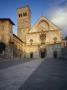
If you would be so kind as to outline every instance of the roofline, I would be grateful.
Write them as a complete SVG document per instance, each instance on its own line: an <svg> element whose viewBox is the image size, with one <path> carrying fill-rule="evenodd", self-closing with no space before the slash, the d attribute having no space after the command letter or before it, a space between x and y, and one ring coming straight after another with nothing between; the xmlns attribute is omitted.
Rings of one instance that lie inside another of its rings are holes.
<svg viewBox="0 0 67 90"><path fill-rule="evenodd" d="M49 19L43 15L39 17L37 21L33 24L31 29L39 22L42 17L45 18L46 18L47 22L49 23L50 22L59 29L60 32L61 30L61 28L57 25L54 23Z"/></svg>
<svg viewBox="0 0 67 90"><path fill-rule="evenodd" d="M0 20L7 20L13 25L15 25L13 21L9 18L0 18Z"/></svg>
<svg viewBox="0 0 67 90"><path fill-rule="evenodd" d="M23 43L24 43L17 35L13 34L13 36L14 36L18 39Z"/></svg>

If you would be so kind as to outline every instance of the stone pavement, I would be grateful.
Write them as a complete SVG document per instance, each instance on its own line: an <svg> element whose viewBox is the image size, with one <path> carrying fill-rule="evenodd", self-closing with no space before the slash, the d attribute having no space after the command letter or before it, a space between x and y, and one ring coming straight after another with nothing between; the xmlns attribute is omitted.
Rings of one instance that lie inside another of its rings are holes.
<svg viewBox="0 0 67 90"><path fill-rule="evenodd" d="M12 59L4 59L0 60L0 69L8 68L13 66L27 62L29 62L33 60L34 59L26 58L14 58ZM34 60L36 60L35 58Z"/></svg>
<svg viewBox="0 0 67 90"><path fill-rule="evenodd" d="M21 84L21 87L17 90L67 90L67 60L57 59L46 59L48 60L44 60L40 65L35 71L35 72L32 73L32 74L22 86Z"/></svg>
<svg viewBox="0 0 67 90"><path fill-rule="evenodd" d="M14 66L4 69L0 70L0 90L18 90L18 89L30 76L36 69L43 61L43 59L34 59L36 60L33 59L32 61L23 63L18 65Z"/></svg>

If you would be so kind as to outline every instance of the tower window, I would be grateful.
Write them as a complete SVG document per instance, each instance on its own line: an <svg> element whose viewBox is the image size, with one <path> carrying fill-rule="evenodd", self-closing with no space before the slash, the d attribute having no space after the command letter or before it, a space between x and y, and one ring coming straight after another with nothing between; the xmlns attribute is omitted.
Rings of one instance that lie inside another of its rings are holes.
<svg viewBox="0 0 67 90"><path fill-rule="evenodd" d="M23 12L23 16L27 16L27 15L26 11L24 14Z"/></svg>
<svg viewBox="0 0 67 90"><path fill-rule="evenodd" d="M22 14L19 15L22 17Z"/></svg>
<svg viewBox="0 0 67 90"><path fill-rule="evenodd" d="M19 16L20 18L20 13Z"/></svg>
<svg viewBox="0 0 67 90"><path fill-rule="evenodd" d="M22 14L19 14L19 17L22 17Z"/></svg>

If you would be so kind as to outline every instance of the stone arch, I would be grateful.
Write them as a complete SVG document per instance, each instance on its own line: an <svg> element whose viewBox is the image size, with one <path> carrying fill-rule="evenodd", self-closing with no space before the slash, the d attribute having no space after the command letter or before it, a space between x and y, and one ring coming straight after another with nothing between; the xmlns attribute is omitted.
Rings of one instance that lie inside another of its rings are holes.
<svg viewBox="0 0 67 90"><path fill-rule="evenodd" d="M49 29L49 24L46 20L42 20L38 22L40 23L37 24L37 27L38 31L46 31L44 30L48 31Z"/></svg>
<svg viewBox="0 0 67 90"><path fill-rule="evenodd" d="M33 52L30 52L30 58L33 58Z"/></svg>
<svg viewBox="0 0 67 90"><path fill-rule="evenodd" d="M45 58L47 54L47 52L46 48L42 48L41 50L40 48L40 58Z"/></svg>
<svg viewBox="0 0 67 90"><path fill-rule="evenodd" d="M41 20L38 24L38 25L43 22L47 23L48 27L49 25L49 23L45 20Z"/></svg>
<svg viewBox="0 0 67 90"><path fill-rule="evenodd" d="M0 52L2 55L3 50L4 52L6 47L5 43L1 42L0 43Z"/></svg>

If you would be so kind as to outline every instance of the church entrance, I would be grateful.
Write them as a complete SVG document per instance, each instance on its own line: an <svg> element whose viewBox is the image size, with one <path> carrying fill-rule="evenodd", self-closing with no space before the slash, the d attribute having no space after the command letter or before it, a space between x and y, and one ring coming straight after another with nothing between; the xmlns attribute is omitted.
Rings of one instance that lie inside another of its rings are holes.
<svg viewBox="0 0 67 90"><path fill-rule="evenodd" d="M46 49L44 49L40 51L40 56L41 58L45 58L46 56Z"/></svg>
<svg viewBox="0 0 67 90"><path fill-rule="evenodd" d="M33 53L31 51L30 56L30 58L33 58Z"/></svg>

